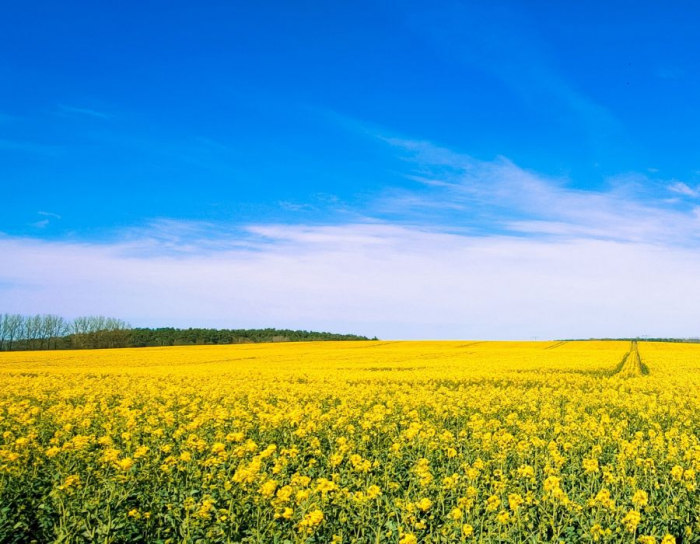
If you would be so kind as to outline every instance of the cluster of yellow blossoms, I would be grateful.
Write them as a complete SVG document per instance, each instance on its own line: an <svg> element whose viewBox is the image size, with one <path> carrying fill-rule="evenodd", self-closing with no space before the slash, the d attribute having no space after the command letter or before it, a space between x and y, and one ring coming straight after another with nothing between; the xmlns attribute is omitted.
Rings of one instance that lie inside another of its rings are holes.
<svg viewBox="0 0 700 544"><path fill-rule="evenodd" d="M673 543L700 542L700 502L696 483L700 467L700 345L640 343L637 349L624 342L346 342L79 351L0 353L0 541L134 542L364 542L373 543L528 542Z"/></svg>

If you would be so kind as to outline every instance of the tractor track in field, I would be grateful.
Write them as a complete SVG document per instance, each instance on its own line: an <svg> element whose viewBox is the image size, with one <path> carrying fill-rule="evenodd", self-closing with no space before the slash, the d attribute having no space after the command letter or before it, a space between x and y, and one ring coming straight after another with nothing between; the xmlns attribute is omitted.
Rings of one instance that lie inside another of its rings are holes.
<svg viewBox="0 0 700 544"><path fill-rule="evenodd" d="M555 349L564 345L568 343L568 341L558 341L551 345L544 347L545 350Z"/></svg>
<svg viewBox="0 0 700 544"><path fill-rule="evenodd" d="M362 345L352 346L353 349L363 349L381 347L388 345L399 343L399 341L373 341L375 342L369 345Z"/></svg>
<svg viewBox="0 0 700 544"><path fill-rule="evenodd" d="M649 370L646 364L642 360L639 354L637 340L631 341L630 349L614 370L613 375L623 378L643 377L649 374Z"/></svg>
<svg viewBox="0 0 700 544"><path fill-rule="evenodd" d="M454 346L455 349L460 348L464 348L473 346L484 343L484 341L473 341L475 342L471 342L457 345L458 346Z"/></svg>

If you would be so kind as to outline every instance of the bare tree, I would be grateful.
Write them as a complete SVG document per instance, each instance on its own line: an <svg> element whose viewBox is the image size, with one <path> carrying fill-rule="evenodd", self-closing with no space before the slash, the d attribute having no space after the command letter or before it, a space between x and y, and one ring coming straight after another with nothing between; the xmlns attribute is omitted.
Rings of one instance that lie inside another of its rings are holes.
<svg viewBox="0 0 700 544"><path fill-rule="evenodd" d="M53 315L41 315L40 318L40 336L41 336L39 349L49 349L50 341L52 336L53 328Z"/></svg>
<svg viewBox="0 0 700 544"><path fill-rule="evenodd" d="M2 314L0 317L0 351L7 349L6 345L8 336L8 320L9 314Z"/></svg>
<svg viewBox="0 0 700 544"><path fill-rule="evenodd" d="M18 314L9 314L7 313L0 316L0 350L11 350L18 347L19 342L24 341L26 337L26 318Z"/></svg>
<svg viewBox="0 0 700 544"><path fill-rule="evenodd" d="M105 328L108 333L108 345L104 347L114 348L119 347L124 347L127 345L129 336L129 330L131 329L131 325L123 320L112 318L108 318L105 324Z"/></svg>
<svg viewBox="0 0 700 544"><path fill-rule="evenodd" d="M46 349L51 349L51 343L53 340L53 348L56 350L58 339L66 334L68 330L67 322L62 317L57 315L48 314L43 316L42 317L42 328L43 334L46 344Z"/></svg>
<svg viewBox="0 0 700 544"><path fill-rule="evenodd" d="M40 349L42 341L43 327L43 321L42 316L38 314L34 316L29 316L25 318L25 339L28 349Z"/></svg>
<svg viewBox="0 0 700 544"><path fill-rule="evenodd" d="M107 348L126 347L129 342L131 325L123 320L101 316L83 316L67 322L63 317L52 314L39 314L32 316L24 316L16 314L1 314L0 319L0 350L25 349L56 349L69 346L75 348ZM70 336L70 340L61 342L61 337Z"/></svg>
<svg viewBox="0 0 700 544"><path fill-rule="evenodd" d="M88 335L91 331L90 326L90 318L85 316L78 317L73 320L69 327L70 334L72 335L73 346L77 348L82 348L87 347L87 343Z"/></svg>
<svg viewBox="0 0 700 544"><path fill-rule="evenodd" d="M7 336L8 348L6 349L12 350L18 340L24 340L26 333L26 319L21 314L10 314L6 316L7 318Z"/></svg>
<svg viewBox="0 0 700 544"><path fill-rule="evenodd" d="M127 345L128 341L128 334L131 326L123 320L101 316L83 316L73 320L70 327L74 347L79 348L88 348L97 349L102 348L123 347Z"/></svg>

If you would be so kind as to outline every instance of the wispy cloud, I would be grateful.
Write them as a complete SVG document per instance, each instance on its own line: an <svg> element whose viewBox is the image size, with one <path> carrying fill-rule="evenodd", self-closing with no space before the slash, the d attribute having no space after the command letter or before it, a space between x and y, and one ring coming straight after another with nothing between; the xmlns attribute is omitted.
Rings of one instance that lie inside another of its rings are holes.
<svg viewBox="0 0 700 544"><path fill-rule="evenodd" d="M286 201L279 201L278 204L282 209L294 212L308 211L313 209L313 205L306 203L298 203Z"/></svg>
<svg viewBox="0 0 700 544"><path fill-rule="evenodd" d="M61 216L58 214L51 212L42 211L38 211L37 213L44 216L57 219L61 219Z"/></svg>
<svg viewBox="0 0 700 544"><path fill-rule="evenodd" d="M171 258L185 257L189 255L204 254L227 250L245 245L245 241L241 239L241 229L235 225L217 224L212 222L191 220L179 220L168 218L156 218L143 225L122 229L116 232L111 239L114 248L124 255L129 256L167 256Z"/></svg>
<svg viewBox="0 0 700 544"><path fill-rule="evenodd" d="M37 214L45 218L30 224L35 228L39 229L43 229L50 225L51 221L55 219L61 219L60 215L50 212L42 211L38 211Z"/></svg>
<svg viewBox="0 0 700 544"><path fill-rule="evenodd" d="M696 191L676 180L670 184L651 180L642 174L630 174L609 178L607 190L581 190L572 188L569 179L548 177L522 168L503 157L490 161L484 161L421 141L386 138L389 144L401 150L415 164L412 179L429 179L424 190L396 190L388 192L381 203L383 211L401 215L407 211L430 212L435 223L477 227L482 230L576 237L588 237L627 242L700 245L699 207L687 200L668 202L666 189L687 197L696 197Z"/></svg>
<svg viewBox="0 0 700 544"><path fill-rule="evenodd" d="M79 107L68 105L61 104L59 107L59 113L63 114L67 114L84 116L106 120L113 118L114 116L105 112L89 108Z"/></svg>
<svg viewBox="0 0 700 544"><path fill-rule="evenodd" d="M700 188L693 189L683 182L678 181L674 181L667 187L670 191L686 196L696 198L700 195Z"/></svg>

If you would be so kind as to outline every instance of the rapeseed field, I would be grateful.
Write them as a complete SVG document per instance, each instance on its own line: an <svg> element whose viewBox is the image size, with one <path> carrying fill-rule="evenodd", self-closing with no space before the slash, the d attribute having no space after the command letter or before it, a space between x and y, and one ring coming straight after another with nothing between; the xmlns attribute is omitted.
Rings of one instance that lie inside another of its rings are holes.
<svg viewBox="0 0 700 544"><path fill-rule="evenodd" d="M326 342L81 351L0 353L0 542L222 542L323 543L580 542L661 544L700 542L700 503L697 486L700 469L700 345L612 342Z"/></svg>

